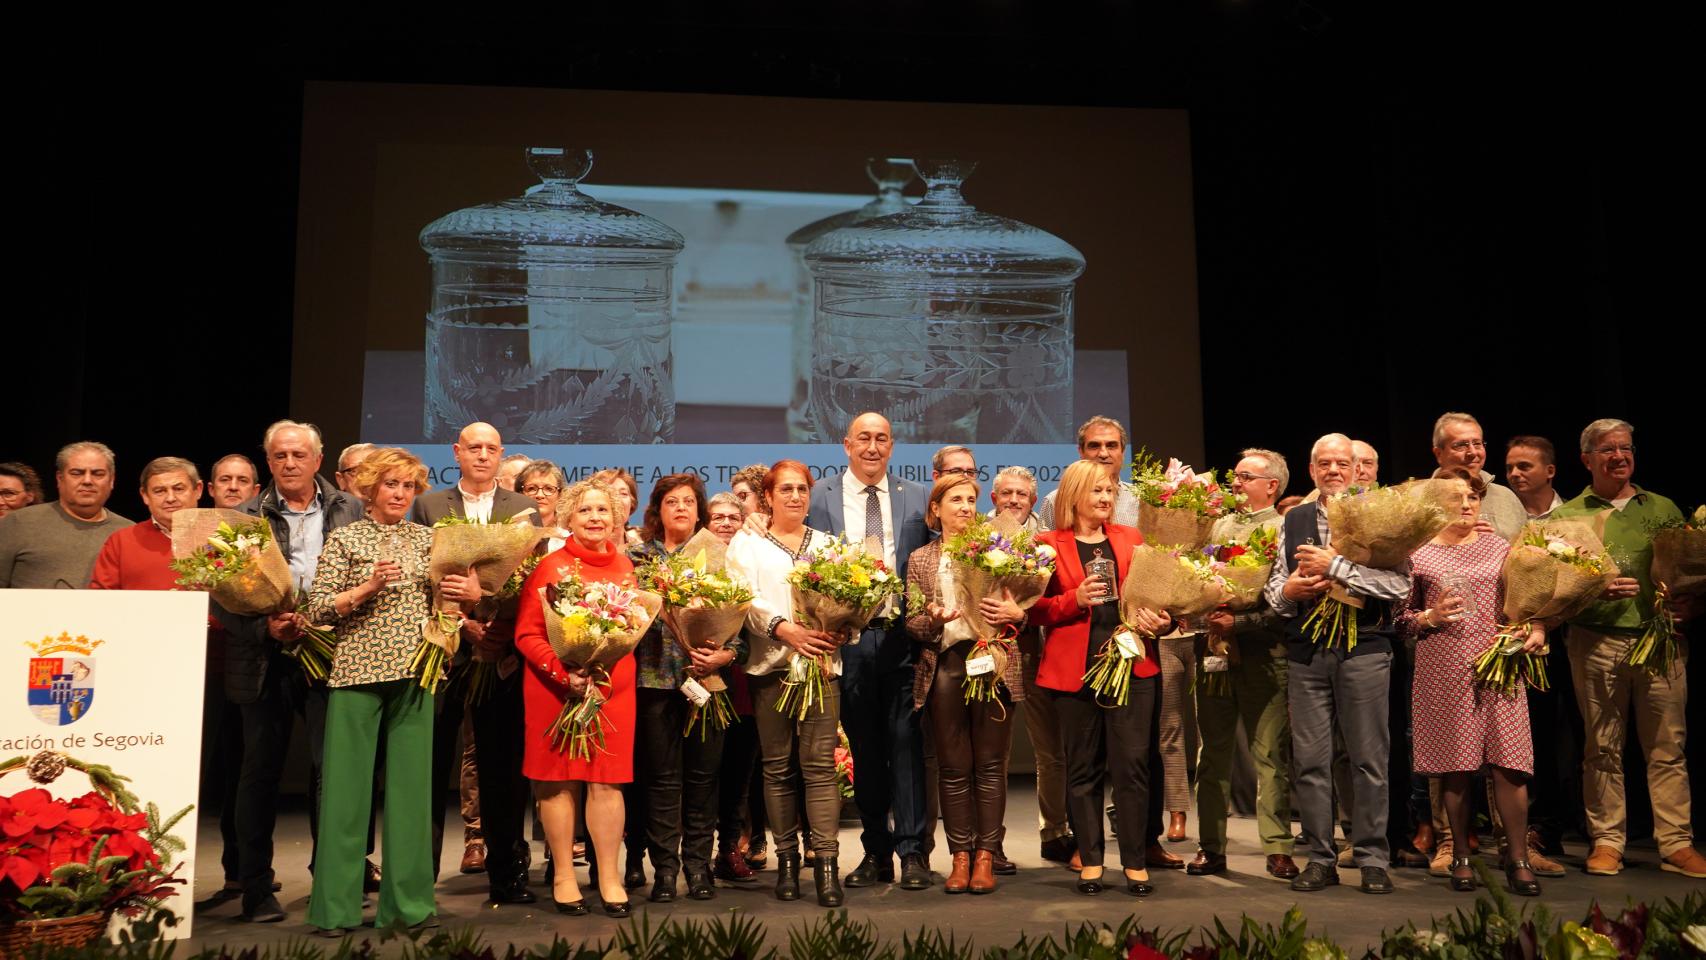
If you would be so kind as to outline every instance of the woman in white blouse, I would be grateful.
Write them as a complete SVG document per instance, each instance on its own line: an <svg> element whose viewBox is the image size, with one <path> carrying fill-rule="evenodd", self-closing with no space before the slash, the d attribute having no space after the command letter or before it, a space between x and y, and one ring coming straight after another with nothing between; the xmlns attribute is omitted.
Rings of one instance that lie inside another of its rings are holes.
<svg viewBox="0 0 1706 960"><path fill-rule="evenodd" d="M791 587L786 578L797 563L826 541L826 535L805 526L812 480L804 463L783 459L766 473L761 491L772 512L768 530L763 536L744 529L732 538L727 555L729 566L752 586L756 595L748 614L749 658L747 668L762 757L766 806L778 860L777 898L785 901L799 898L799 802L795 782L803 782L811 848L815 851L817 897L821 906L839 906L844 900L838 872L837 826L842 802L836 779L833 753L838 745L840 646L844 639L795 623ZM792 656L830 656L833 674L823 701L801 721L776 710Z"/></svg>

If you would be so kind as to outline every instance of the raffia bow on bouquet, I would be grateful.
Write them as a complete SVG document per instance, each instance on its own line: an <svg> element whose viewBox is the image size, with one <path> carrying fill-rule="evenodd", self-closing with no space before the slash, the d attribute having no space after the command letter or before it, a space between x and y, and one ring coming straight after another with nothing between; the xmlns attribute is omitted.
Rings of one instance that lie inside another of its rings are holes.
<svg viewBox="0 0 1706 960"><path fill-rule="evenodd" d="M1227 541L1205 547L1204 554L1213 562L1226 587L1227 598L1223 608L1237 612L1253 609L1261 602L1267 581L1277 557L1277 530L1271 526L1255 527L1244 539ZM1205 633L1205 651L1208 656L1219 657L1234 665L1239 662L1239 649L1230 633L1222 635ZM1230 696L1231 680L1226 670L1215 671L1199 668L1198 678L1202 691L1211 696Z"/></svg>
<svg viewBox="0 0 1706 960"><path fill-rule="evenodd" d="M1096 655L1096 660L1083 678L1102 706L1122 706L1127 703L1134 660L1147 658L1146 642L1154 639L1135 626L1137 610L1143 609L1158 610L1176 618L1201 616L1227 601L1227 585L1210 560L1198 550L1140 544L1134 548L1119 600L1121 624Z"/></svg>
<svg viewBox="0 0 1706 960"><path fill-rule="evenodd" d="M1461 480L1415 480L1394 486L1350 490L1323 499L1320 508L1326 511L1333 550L1350 562L1375 569L1398 570L1416 549L1430 541L1459 513L1467 487ZM1303 622L1302 633L1324 649L1340 644L1347 653L1357 645L1357 611L1362 604L1337 586L1319 600Z"/></svg>
<svg viewBox="0 0 1706 960"><path fill-rule="evenodd" d="M261 616L295 611L303 599L266 519L225 508L186 508L173 515L171 568L179 574L177 585L186 589L207 591L225 610L238 615ZM311 682L326 678L338 638L325 626L304 625L300 638L280 644L282 651L296 661Z"/></svg>
<svg viewBox="0 0 1706 960"><path fill-rule="evenodd" d="M855 644L861 631L894 599L904 594L904 583L889 570L881 558L840 536L813 550L807 558L797 562L787 579L791 586L794 619L803 626L833 635L847 635ZM829 655L808 657L796 652L791 655L783 691L776 704L777 711L802 721L814 708L821 711L834 665Z"/></svg>
<svg viewBox="0 0 1706 960"><path fill-rule="evenodd" d="M1655 590L1653 615L1645 624L1642 636L1630 650L1626 663L1643 667L1656 675L1665 675L1681 653L1671 603L1677 599L1706 593L1706 506L1701 506L1686 520L1664 524L1653 530L1650 574Z"/></svg>
<svg viewBox="0 0 1706 960"><path fill-rule="evenodd" d="M1200 474L1176 459L1170 459L1164 467L1144 449L1136 454L1131 468L1132 488L1139 500L1138 527L1146 544L1176 546L1194 550L1206 544L1215 520L1232 511L1237 505L1238 497L1220 486L1213 470Z"/></svg>
<svg viewBox="0 0 1706 960"><path fill-rule="evenodd" d="M664 599L659 616L683 652L720 650L741 631L754 594L750 586L727 569L725 544L709 530L700 530L676 554L653 557L636 571L638 581ZM703 704L694 703L683 732L684 736L697 727L702 740L710 731L726 729L734 719L734 710L726 682L714 672L696 680L709 697Z"/></svg>
<svg viewBox="0 0 1706 960"><path fill-rule="evenodd" d="M973 648L967 655L968 665L987 655L993 668L974 677L969 670L964 682L965 703L995 701L1008 663L1016 654L1017 631L1010 625L997 628L984 618L978 606L983 598L1008 596L1022 609L1030 609L1043 595L1054 571L1055 553L1047 544L1037 544L1032 533L1005 515L995 520L978 515L964 531L949 538L942 547L953 566L951 578L960 619L971 629Z"/></svg>
<svg viewBox="0 0 1706 960"><path fill-rule="evenodd" d="M595 751L603 751L608 723L600 710L608 695L610 672L620 660L634 650L663 606L663 599L656 594L602 581L584 581L579 574L579 562L559 582L539 587L548 644L566 670L583 672L589 682L580 698L568 697L560 714L548 730L553 747L576 759L590 760Z"/></svg>
<svg viewBox="0 0 1706 960"><path fill-rule="evenodd" d="M445 675L445 666L455 655L460 647L461 603L444 597L440 587L445 576L467 574L478 578L482 596L497 595L547 532L528 521L533 512L530 508L502 522L483 522L454 514L436 522L427 570L432 590L431 612L423 625L422 639L409 665L421 688L434 694Z"/></svg>
<svg viewBox="0 0 1706 960"><path fill-rule="evenodd" d="M1590 524L1577 520L1548 520L1531 522L1522 528L1501 570L1505 586L1501 625L1489 647L1474 661L1473 670L1477 684L1514 697L1520 683L1544 691L1550 688L1544 660L1550 648L1529 653L1522 650L1535 620L1570 618L1596 601L1620 571L1607 554L1599 533Z"/></svg>

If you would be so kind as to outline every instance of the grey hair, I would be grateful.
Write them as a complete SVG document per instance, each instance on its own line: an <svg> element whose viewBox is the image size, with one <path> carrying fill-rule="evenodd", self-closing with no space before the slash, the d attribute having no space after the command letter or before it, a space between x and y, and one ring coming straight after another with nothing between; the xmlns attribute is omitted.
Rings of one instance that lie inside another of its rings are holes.
<svg viewBox="0 0 1706 960"><path fill-rule="evenodd" d="M531 457L518 453L505 456L500 462L500 466L507 466L516 463L529 463L533 462Z"/></svg>
<svg viewBox="0 0 1706 960"><path fill-rule="evenodd" d="M724 491L711 496L707 503L707 513L718 504L732 507L744 514L744 510L739 500L732 492Z"/></svg>
<svg viewBox="0 0 1706 960"><path fill-rule="evenodd" d="M1081 424L1076 433L1076 445L1081 451L1088 433L1092 428L1103 427L1112 428L1118 432L1122 448L1129 447L1129 437L1125 428L1119 421L1112 418L1100 415L1094 415Z"/></svg>
<svg viewBox="0 0 1706 960"><path fill-rule="evenodd" d="M200 484L202 480L197 467L193 462L183 458L167 456L153 459L142 470L139 486L145 491L149 480L154 476L165 473L176 472L185 472L192 484Z"/></svg>
<svg viewBox="0 0 1706 960"><path fill-rule="evenodd" d="M932 468L934 473L940 473L948 456L957 453L963 452L973 457L975 463L975 455L970 448L962 445L948 445L937 450L932 457Z"/></svg>
<svg viewBox="0 0 1706 960"><path fill-rule="evenodd" d="M67 468L70 458L80 453L93 452L101 455L107 460L109 472L116 472L116 459L112 450L104 444L96 441L80 441L68 444L59 450L55 458L55 473L63 473Z"/></svg>
<svg viewBox="0 0 1706 960"><path fill-rule="evenodd" d="M547 474L556 483L560 492L566 485L566 478L561 469L552 461L545 459L533 460L529 458L527 464L516 474L515 481L518 491L526 479L541 474Z"/></svg>
<svg viewBox="0 0 1706 960"><path fill-rule="evenodd" d="M323 442L321 433L318 427L310 423L302 422L286 419L282 419L268 426L263 436L262 450L269 452L272 443L279 432L286 429L300 429L305 431L310 435L312 449L317 456L323 454Z"/></svg>
<svg viewBox="0 0 1706 960"><path fill-rule="evenodd" d="M1582 453L1588 453L1604 434L1620 430L1628 432L1632 439L1634 431L1634 427L1626 421L1614 418L1604 418L1593 421L1582 431L1580 443Z"/></svg>
<svg viewBox="0 0 1706 960"><path fill-rule="evenodd" d="M1276 492L1276 499L1285 492L1289 483L1289 469L1285 458L1280 454L1274 451L1262 448L1248 448L1241 451L1240 458L1260 458L1265 462L1266 468L1278 482L1278 488Z"/></svg>
<svg viewBox="0 0 1706 960"><path fill-rule="evenodd" d="M1441 449L1445 442L1445 431L1448 426L1454 424L1471 424L1478 428L1482 428L1478 420L1470 414L1459 412L1446 412L1437 419L1433 429L1432 438L1432 448Z"/></svg>
<svg viewBox="0 0 1706 960"><path fill-rule="evenodd" d="M1037 480L1033 472L1026 466L1015 464L1004 467L997 472L992 482L992 488L999 485L1003 477L1024 480L1029 486L1034 497L1037 491Z"/></svg>
<svg viewBox="0 0 1706 960"><path fill-rule="evenodd" d="M365 455L370 453L377 448L375 444L367 442L359 442L345 447L339 454L336 467L340 471L344 469L344 461L356 452Z"/></svg>
<svg viewBox="0 0 1706 960"><path fill-rule="evenodd" d="M1312 445L1310 449L1310 460L1312 464L1321 447L1330 444L1344 443L1348 448L1353 442L1347 435L1340 433L1329 433L1318 438Z"/></svg>

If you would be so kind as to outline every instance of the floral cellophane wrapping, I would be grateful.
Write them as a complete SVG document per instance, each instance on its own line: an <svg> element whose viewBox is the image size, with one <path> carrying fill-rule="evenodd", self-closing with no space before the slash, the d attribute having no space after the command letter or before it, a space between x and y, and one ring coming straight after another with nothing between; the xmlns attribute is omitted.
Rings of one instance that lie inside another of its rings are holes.
<svg viewBox="0 0 1706 960"><path fill-rule="evenodd" d="M1203 579L1187 567L1170 549L1142 544L1134 548L1120 599L1121 620L1126 623L1133 623L1136 610L1142 608L1162 611L1175 618L1200 616L1209 612L1227 601L1227 593L1220 584Z"/></svg>
<svg viewBox="0 0 1706 960"><path fill-rule="evenodd" d="M1332 549L1349 561L1367 567L1390 570L1399 568L1415 550L1432 539L1456 516L1466 486L1459 480L1418 480L1350 496L1325 497Z"/></svg>
<svg viewBox="0 0 1706 960"><path fill-rule="evenodd" d="M467 573L471 567L479 581L483 597L491 597L499 591L548 531L527 521L525 513L507 522L491 523L460 523L434 528L427 572L433 589L435 611L451 614L459 612L460 603L438 596L439 585L446 575ZM423 638L445 650L447 658L458 651L460 632L443 630L437 617L429 617L423 631Z"/></svg>
<svg viewBox="0 0 1706 960"><path fill-rule="evenodd" d="M1176 546L1191 550L1199 549L1208 542L1214 523L1214 518L1201 515L1192 509L1161 507L1148 503L1139 503L1138 528L1146 544Z"/></svg>
<svg viewBox="0 0 1706 960"><path fill-rule="evenodd" d="M246 569L212 588L210 595L224 609L234 614L253 616L272 614L289 609L294 602L295 580L276 540L270 537L268 543L253 556ZM226 508L184 508L173 515L171 542L173 558L184 559L204 549L222 522L234 527L259 522L265 525L266 519Z"/></svg>
<svg viewBox="0 0 1706 960"><path fill-rule="evenodd" d="M644 622L631 631L609 631L596 636L590 630L582 629L571 632L551 605L543 586L537 592L543 608L548 643L556 656L569 669L597 667L608 673L621 658L634 650L663 606L663 600L658 594L646 591L637 591L636 601L648 614Z"/></svg>
<svg viewBox="0 0 1706 960"><path fill-rule="evenodd" d="M659 616L668 627L676 643L685 651L697 648L714 651L720 649L742 629L750 606L751 602L717 607L698 607L663 605ZM705 529L695 534L680 550L685 556L694 557L703 552L705 556L704 571L714 573L727 573L726 546L711 530ZM727 685L718 674L713 673L697 679L705 691L714 692L727 690Z"/></svg>
<svg viewBox="0 0 1706 960"><path fill-rule="evenodd" d="M1523 527L1503 566L1504 588L1503 614L1507 622L1515 624L1535 619L1552 618L1568 619L1598 600L1611 581L1621 574L1606 552L1600 534L1589 523L1579 520L1560 519L1531 522ZM1605 571L1597 576L1554 557L1544 548L1522 542L1532 531L1556 536L1576 546L1584 553L1603 557Z"/></svg>
<svg viewBox="0 0 1706 960"><path fill-rule="evenodd" d="M1654 585L1663 584L1668 595L1673 598L1706 592L1706 530L1676 527L1657 530L1653 537L1651 576Z"/></svg>

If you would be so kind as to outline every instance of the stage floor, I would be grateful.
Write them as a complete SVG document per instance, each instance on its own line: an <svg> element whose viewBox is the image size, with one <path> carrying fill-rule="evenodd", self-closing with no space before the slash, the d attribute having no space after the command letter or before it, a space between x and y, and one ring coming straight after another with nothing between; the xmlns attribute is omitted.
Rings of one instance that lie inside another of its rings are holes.
<svg viewBox="0 0 1706 960"><path fill-rule="evenodd" d="M1312 894L1297 894L1265 873L1251 818L1231 821L1228 875L1190 878L1181 871L1150 871L1158 893L1140 902L1112 889L1095 898L1076 895L1072 873L1040 859L1036 840L1034 787L1028 779L1014 778L1009 801L1007 855L1021 868L992 895L945 897L940 884L947 857L940 833L933 862L936 884L925 891L909 892L890 886L847 891L846 907L852 917L873 919L894 939L925 924L949 926L959 938L974 937L979 947L1011 945L1021 933L1054 933L1086 919L1116 925L1134 912L1144 925L1179 931L1245 912L1263 921L1277 922L1294 903L1304 907L1314 933L1329 934L1355 954L1364 946L1378 946L1380 933L1412 919L1424 927L1428 918L1472 903L1472 895L1449 892L1445 882L1416 869L1393 870L1394 894L1372 897L1355 889L1355 870L1341 871L1347 885ZM600 915L595 895L588 898L593 914L576 919L553 913L548 889L539 884L544 854L536 847L533 875L541 903L529 906L488 907L484 876L459 874L461 824L449 824L437 904L446 928L477 924L489 944L545 944L557 936L574 941L605 939L621 922ZM309 839L306 813L300 810L282 814L277 833L276 867L288 920L273 925L238 922L235 901L197 913L191 946L247 946L281 942L311 933L306 923ZM1700 882L1661 871L1651 841L1632 845L1624 874L1612 879L1581 874L1582 845L1570 844L1563 859L1572 872L1563 879L1543 879L1545 904L1562 919L1579 919L1596 898L1609 908L1632 898L1651 902L1684 895ZM705 918L738 908L767 925L773 944L785 947L787 927L820 916L811 892L809 871L802 875L803 900L790 904L777 901L771 891L775 875L771 868L754 884L720 886L715 900L656 905L643 900L648 888L632 892L636 908L654 917ZM220 888L220 837L215 821L204 818L199 826L200 861L207 866L197 879L197 902ZM857 864L860 853L857 827L842 826L840 837L844 872ZM1191 839L1168 847L1188 859L1195 850L1194 813ZM1109 879L1120 876L1110 849ZM370 896L366 918L371 922L374 899Z"/></svg>

